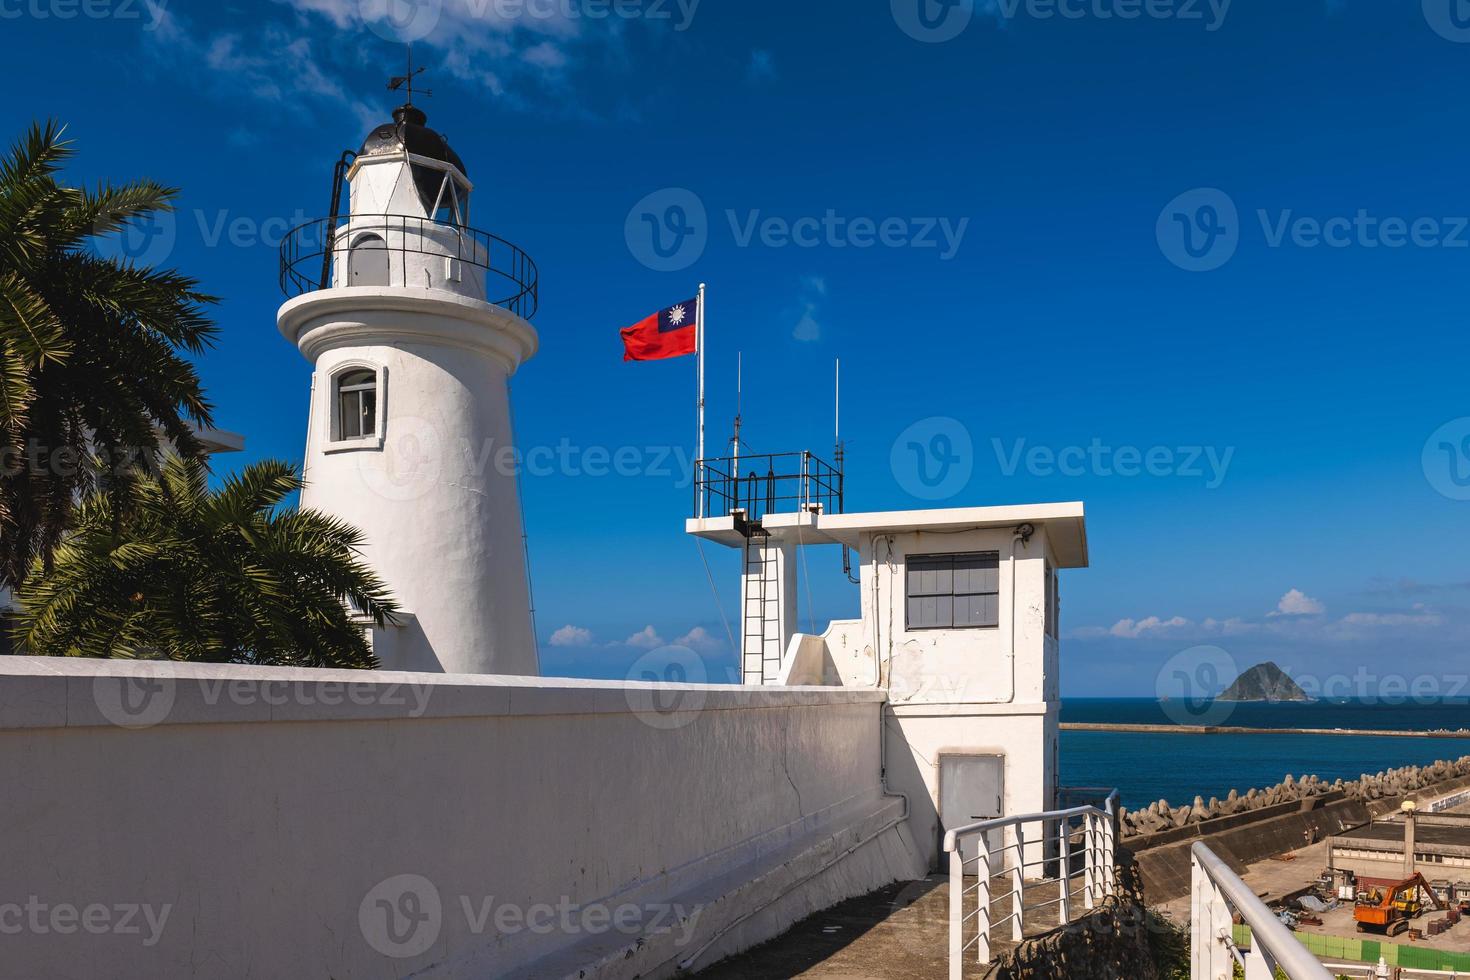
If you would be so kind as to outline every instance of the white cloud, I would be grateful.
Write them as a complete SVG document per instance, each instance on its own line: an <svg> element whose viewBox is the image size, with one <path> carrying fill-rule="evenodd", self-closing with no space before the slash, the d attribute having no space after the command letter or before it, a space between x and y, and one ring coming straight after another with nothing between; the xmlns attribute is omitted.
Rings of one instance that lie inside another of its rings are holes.
<svg viewBox="0 0 1470 980"><path fill-rule="evenodd" d="M816 317L817 308L815 304L807 304L805 309L793 330L793 338L799 341L808 342L815 342L821 338L822 328Z"/></svg>
<svg viewBox="0 0 1470 980"><path fill-rule="evenodd" d="M199 78L207 89L221 97L236 100L243 96L274 105L316 106L334 113L349 112L364 131L386 120L386 110L352 94L347 87L324 71L322 52L331 42L315 46L309 36L282 23L266 21L248 33L222 32L205 36L174 11L165 11L158 30L146 35L145 47L156 61Z"/></svg>
<svg viewBox="0 0 1470 980"><path fill-rule="evenodd" d="M793 330L793 338L802 342L814 342L820 340L823 332L822 325L818 319L821 299L827 295L827 283L824 277L813 275L806 275L801 278L800 285L799 318Z"/></svg>
<svg viewBox="0 0 1470 980"><path fill-rule="evenodd" d="M1445 621L1441 615L1418 604L1413 612L1392 612L1388 613L1370 612L1355 612L1344 616L1341 621L1342 625L1350 627L1358 626L1373 627L1419 627L1440 625Z"/></svg>
<svg viewBox="0 0 1470 980"><path fill-rule="evenodd" d="M652 625L650 625L629 637L624 643L628 646L644 649L654 649L665 645L665 642Z"/></svg>
<svg viewBox="0 0 1470 980"><path fill-rule="evenodd" d="M403 46L394 41L395 31L383 19L387 4L348 0L275 0L220 26L197 24L165 6L158 6L156 27L144 35L147 53L170 70L197 79L210 94L235 103L242 97L299 109L316 107L324 119L347 112L364 132L386 121L394 97L382 91L382 80L391 71L401 72ZM415 62L429 68L423 87L433 88L435 79L463 90L477 85L513 108L544 113L550 111L587 118L628 119L637 115L632 86L604 85L590 91L604 96L597 105L583 78L574 75L580 68L623 77L637 66L625 46L630 30L681 30L688 26L676 5L667 18L588 17L580 4L536 3L503 4L480 0L442 0L412 10L427 10L426 33L415 42Z"/></svg>
<svg viewBox="0 0 1470 980"><path fill-rule="evenodd" d="M1109 632L1116 637L1134 639L1150 634L1185 628L1190 625L1189 620L1178 616L1165 620L1154 615L1141 620L1123 619L1113 625Z"/></svg>
<svg viewBox="0 0 1470 980"><path fill-rule="evenodd" d="M593 641L593 635L590 630L568 624L555 631L549 638L550 645L558 647L583 647L591 645Z"/></svg>
<svg viewBox="0 0 1470 980"><path fill-rule="evenodd" d="M1110 637L1122 639L1139 639L1154 635L1161 635L1181 630L1192 625L1190 620L1177 616L1167 619L1156 616L1152 616L1139 620L1125 618L1118 621L1110 627L1083 627L1073 631L1070 635L1075 637L1088 638Z"/></svg>
<svg viewBox="0 0 1470 980"><path fill-rule="evenodd" d="M687 647L697 652L715 652L722 651L728 646L727 642L716 637L703 628L697 626L674 641L674 645Z"/></svg>
<svg viewBox="0 0 1470 980"><path fill-rule="evenodd" d="M1279 600L1277 609L1268 614L1272 616L1306 616L1321 615L1326 611L1323 603L1306 595L1298 589L1292 588Z"/></svg>
<svg viewBox="0 0 1470 980"><path fill-rule="evenodd" d="M1238 617L1231 617L1224 620L1218 620L1214 618L1207 618L1201 625L1206 632L1217 633L1228 636L1238 635L1260 631L1261 624L1250 622Z"/></svg>
<svg viewBox="0 0 1470 980"><path fill-rule="evenodd" d="M480 85L508 104L545 113L551 107L574 114L586 114L587 90L568 76L582 65L626 73L634 63L623 47L633 19L616 16L589 17L581 4L531 3L497 3L486 0L438 0L419 23L415 12L416 58L437 72ZM364 4L359 0L279 0L297 12L306 25L322 18L338 31L364 31L365 41L374 44L397 35L385 18L386 3ZM677 31L687 24L672 6L668 18L646 17L639 21L655 29L667 27ZM553 94L580 97L555 100L546 97Z"/></svg>

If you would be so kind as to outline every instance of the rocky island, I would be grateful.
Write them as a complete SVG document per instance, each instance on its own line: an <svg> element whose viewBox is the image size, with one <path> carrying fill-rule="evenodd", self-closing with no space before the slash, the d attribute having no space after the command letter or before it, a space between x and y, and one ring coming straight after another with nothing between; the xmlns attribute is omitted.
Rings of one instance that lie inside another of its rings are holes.
<svg viewBox="0 0 1470 980"><path fill-rule="evenodd" d="M1241 674L1217 700L1232 702L1308 702L1313 701L1293 679L1274 663L1268 662L1253 667Z"/></svg>

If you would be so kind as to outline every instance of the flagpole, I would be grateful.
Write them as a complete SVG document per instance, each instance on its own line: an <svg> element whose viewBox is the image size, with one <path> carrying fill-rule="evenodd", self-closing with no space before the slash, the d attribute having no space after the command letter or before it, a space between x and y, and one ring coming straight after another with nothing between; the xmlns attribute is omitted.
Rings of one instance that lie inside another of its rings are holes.
<svg viewBox="0 0 1470 980"><path fill-rule="evenodd" d="M705 312L706 284L700 283L697 306L696 346L697 350L697 433L696 462L696 484L698 485L703 476L705 441ZM699 517L706 516L705 493L699 492Z"/></svg>

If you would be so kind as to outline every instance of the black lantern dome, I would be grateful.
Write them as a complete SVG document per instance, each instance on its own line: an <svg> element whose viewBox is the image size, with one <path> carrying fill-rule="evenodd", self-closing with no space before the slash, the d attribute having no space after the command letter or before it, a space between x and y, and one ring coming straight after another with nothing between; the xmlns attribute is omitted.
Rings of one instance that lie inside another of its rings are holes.
<svg viewBox="0 0 1470 980"><path fill-rule="evenodd" d="M466 166L443 135L426 126L427 116L421 109L410 103L399 107L393 111L393 122L380 125L369 134L359 151L359 158L402 154L406 149L409 154L449 164L468 177ZM417 191L426 209L433 206L444 178L442 171L415 163L412 167Z"/></svg>

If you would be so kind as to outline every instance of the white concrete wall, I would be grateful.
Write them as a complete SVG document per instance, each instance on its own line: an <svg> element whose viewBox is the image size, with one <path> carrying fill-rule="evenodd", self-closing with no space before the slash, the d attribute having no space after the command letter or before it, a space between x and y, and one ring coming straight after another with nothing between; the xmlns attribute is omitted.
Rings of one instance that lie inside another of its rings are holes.
<svg viewBox="0 0 1470 980"><path fill-rule="evenodd" d="M332 287L355 286L352 276L353 249L363 247L385 249L388 280L380 285L407 286L441 289L474 299L495 302L508 293L507 281L496 274L489 277L494 296L487 293L487 270L493 259L479 237L446 224L404 218L393 212L386 216L376 213L354 217L334 232L334 240L328 244L333 254ZM508 254L496 258L508 268ZM370 236L381 240L381 246L371 242L365 245Z"/></svg>
<svg viewBox="0 0 1470 980"><path fill-rule="evenodd" d="M780 683L790 685L873 687L877 679L874 654L871 645L863 643L869 632L861 620L833 620L821 636L797 633L789 641Z"/></svg>
<svg viewBox="0 0 1470 980"><path fill-rule="evenodd" d="M883 795L879 780L880 692L852 689L753 689L0 657L0 821L7 847L0 869L0 975L23 977L533 977L661 977L766 938L815 909L919 872L903 827L904 801Z"/></svg>
<svg viewBox="0 0 1470 980"><path fill-rule="evenodd" d="M889 692L887 770L890 787L911 800L911 828L931 866L938 863L942 836L938 809L941 760L944 755L996 755L1004 758L1004 813L1010 815L1040 812L1054 808L1058 783L1059 643L1045 633L1046 565L1052 550L1042 525L1028 542L1018 542L1010 529L971 530L958 533L907 532L869 536L860 547L862 621L834 621L820 638L798 633L789 644L785 675L789 682L871 688L878 677ZM998 551L999 555L999 626L990 629L910 630L906 627L906 559L910 555Z"/></svg>
<svg viewBox="0 0 1470 980"><path fill-rule="evenodd" d="M944 755L997 755L1004 759L1004 815L1039 813L1054 807L1056 779L1054 751L1057 714L1054 706L1022 705L979 709L956 705L919 704L893 707L888 718L888 781L890 788L911 800L911 829L930 867L938 865L942 836L938 810L940 769ZM1028 854L1028 860L1038 860L1040 852Z"/></svg>
<svg viewBox="0 0 1470 980"><path fill-rule="evenodd" d="M1042 703L1047 694L1044 628L1046 540L1039 531L1027 545L1013 539L1011 531L993 529L941 534L918 532L872 536L861 549L862 617L874 632L871 642L884 664L884 675L894 703ZM995 629L909 630L906 625L905 571L907 556L993 551L999 553L999 623Z"/></svg>
<svg viewBox="0 0 1470 980"><path fill-rule="evenodd" d="M914 532L870 536L861 548L863 617L870 630L868 645L878 653L890 698L888 769L890 786L913 800L912 829L933 862L937 862L941 837L938 808L941 757L946 754L992 754L1004 757L1005 813L1011 815L1043 811L1054 807L1057 782L1058 711L1057 644L1045 635L1045 565L1050 548L1042 528L1027 542L1018 541L1010 529L985 529L943 534ZM905 564L908 556L988 551L999 552L999 626L991 629L909 630L906 626Z"/></svg>

